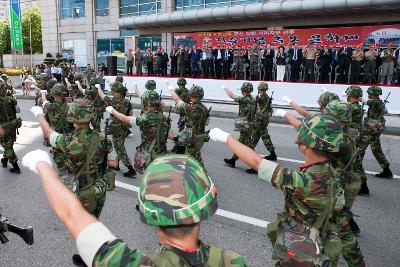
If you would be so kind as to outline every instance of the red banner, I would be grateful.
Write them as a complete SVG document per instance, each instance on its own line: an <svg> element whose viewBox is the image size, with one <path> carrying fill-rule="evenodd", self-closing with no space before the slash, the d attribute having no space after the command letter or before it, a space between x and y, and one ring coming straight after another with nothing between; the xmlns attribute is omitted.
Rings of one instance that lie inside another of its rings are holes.
<svg viewBox="0 0 400 267"><path fill-rule="evenodd" d="M246 47L250 46L255 42L262 46L269 44L273 46L286 46L290 43L296 43L300 46L304 46L310 42L319 45L335 46L340 45L355 46L361 44L367 46L371 44L386 46L386 43L391 42L394 47L398 47L400 40L400 25L383 25L379 26L365 26L351 27L329 28L294 29L272 30L258 30L236 31L212 32L178 33L174 34L175 46L186 46L190 47L195 46L202 48L210 46L215 47L219 45L225 47L229 46L234 47L241 46Z"/></svg>

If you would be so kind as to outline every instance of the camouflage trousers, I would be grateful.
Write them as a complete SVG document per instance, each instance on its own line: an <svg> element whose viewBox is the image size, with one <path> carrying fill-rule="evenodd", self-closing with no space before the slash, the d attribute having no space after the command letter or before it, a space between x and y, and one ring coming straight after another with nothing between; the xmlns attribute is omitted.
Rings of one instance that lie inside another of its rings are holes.
<svg viewBox="0 0 400 267"><path fill-rule="evenodd" d="M53 159L56 165L59 172L63 172L67 170L66 168L65 161L65 155L63 151L59 149L53 147L50 151L53 157Z"/></svg>
<svg viewBox="0 0 400 267"><path fill-rule="evenodd" d="M84 187L86 188L78 189L77 193L77 197L78 197L83 207L91 214L97 218L99 218L106 199L106 193L108 185L105 179L101 178L91 185Z"/></svg>
<svg viewBox="0 0 400 267"><path fill-rule="evenodd" d="M127 154L125 145L126 131L121 129L121 133L112 135L112 142L115 150L118 156L118 159L122 161L123 164L127 167L132 165L132 163Z"/></svg>
<svg viewBox="0 0 400 267"><path fill-rule="evenodd" d="M360 168L360 163L362 167L362 162L365 155L366 150L369 145L371 146L371 150L374 156L378 162L382 169L389 167L390 165L385 156L382 150L382 148L380 140L380 135L378 135L364 134L360 143L359 146L361 150L360 152L360 156L358 160L355 164L357 168ZM364 173L363 181L367 179Z"/></svg>
<svg viewBox="0 0 400 267"><path fill-rule="evenodd" d="M242 131L241 130L239 139L238 141L247 146L253 149L254 149L253 143L253 139L251 133L247 131ZM239 159L237 155L236 157L235 153L232 157L236 159Z"/></svg>
<svg viewBox="0 0 400 267"><path fill-rule="evenodd" d="M200 143L202 144L190 144L186 146L185 154L187 154L193 157L197 160L203 165L204 165L201 154L201 147L203 146L204 142Z"/></svg>
<svg viewBox="0 0 400 267"><path fill-rule="evenodd" d="M345 206L349 211L353 205L356 198L361 188L361 180L362 174L360 173L354 173L357 179L355 179L351 181L344 182L342 185L344 192L345 202Z"/></svg>
<svg viewBox="0 0 400 267"><path fill-rule="evenodd" d="M252 133L252 147L256 147L258 143L260 138L261 138L264 144L264 145L267 149L270 152L274 151L274 147L269 134L267 127L261 127L263 128L255 129Z"/></svg>
<svg viewBox="0 0 400 267"><path fill-rule="evenodd" d="M4 149L3 157L7 159L10 163L14 163L18 161L18 159L14 150L13 146L15 141L16 141L16 137L14 136L2 136L4 137L0 137L0 144Z"/></svg>
<svg viewBox="0 0 400 267"><path fill-rule="evenodd" d="M360 248L357 240L349 226L348 221L347 212L346 214L346 209L343 209L339 211L334 211L331 221L332 221L331 226L331 231L338 234L342 244L342 252L343 256L347 263L349 267L354 267L365 266L364 258Z"/></svg>
<svg viewBox="0 0 400 267"><path fill-rule="evenodd" d="M100 116L97 114L95 114L92 119L91 122L94 132L95 131L99 133L101 132L101 127L100 129L101 121L101 116Z"/></svg>

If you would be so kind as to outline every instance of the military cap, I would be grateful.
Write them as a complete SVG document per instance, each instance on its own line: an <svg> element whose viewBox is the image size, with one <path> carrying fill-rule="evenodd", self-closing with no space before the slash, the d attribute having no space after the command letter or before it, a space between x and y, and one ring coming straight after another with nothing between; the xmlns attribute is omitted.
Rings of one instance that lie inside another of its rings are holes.
<svg viewBox="0 0 400 267"><path fill-rule="evenodd" d="M38 79L46 82L49 81L49 76L45 73L40 73Z"/></svg>
<svg viewBox="0 0 400 267"><path fill-rule="evenodd" d="M200 222L210 217L216 212L217 208L216 188L201 164L195 159L188 155L169 154L156 158L147 168L143 176L138 196L140 216L143 222L150 225L166 226L189 225Z"/></svg>
<svg viewBox="0 0 400 267"><path fill-rule="evenodd" d="M145 88L148 90L155 90L156 88L156 82L153 80L148 80L145 85Z"/></svg>
<svg viewBox="0 0 400 267"><path fill-rule="evenodd" d="M95 86L96 84L100 84L101 82L99 78L94 77L90 79L90 83L89 81L90 86Z"/></svg>
<svg viewBox="0 0 400 267"><path fill-rule="evenodd" d="M56 83L55 85L51 87L51 94L59 96L65 96L66 94L66 89L64 85L59 83Z"/></svg>
<svg viewBox="0 0 400 267"><path fill-rule="evenodd" d="M121 76L117 76L115 80L117 82L123 83L124 82L124 78Z"/></svg>
<svg viewBox="0 0 400 267"><path fill-rule="evenodd" d="M161 100L160 97L160 96L156 91L152 90L150 91L146 94L146 99L145 99L147 103L152 104L159 104Z"/></svg>
<svg viewBox="0 0 400 267"><path fill-rule="evenodd" d="M316 114L307 117L303 119L302 123L297 131L297 144L303 144L308 147L319 151L331 153L332 152L338 152L340 149L343 142L343 132L339 123L336 119L328 115L324 114Z"/></svg>
<svg viewBox="0 0 400 267"><path fill-rule="evenodd" d="M86 99L75 99L69 106L67 114L67 120L72 123L88 123L92 120L93 109L92 105L90 101Z"/></svg>
<svg viewBox="0 0 400 267"><path fill-rule="evenodd" d="M201 99L204 97L204 89L202 87L195 85L193 85L189 92L189 96L194 98Z"/></svg>
<svg viewBox="0 0 400 267"><path fill-rule="evenodd" d="M124 94L126 90L126 89L122 83L117 81L111 84L111 90L119 94Z"/></svg>
<svg viewBox="0 0 400 267"><path fill-rule="evenodd" d="M79 71L75 73L74 76L74 80L77 81L82 81L84 80L84 76L82 72Z"/></svg>
<svg viewBox="0 0 400 267"><path fill-rule="evenodd" d="M339 100L339 98L337 94L330 92L323 92L325 93L321 94L318 100L318 103L321 109L325 108L328 103L333 100Z"/></svg>
<svg viewBox="0 0 400 267"><path fill-rule="evenodd" d="M325 108L323 113L331 116L335 118L340 122L350 122L351 118L351 107L349 103L338 101L340 100L334 100L330 102L329 102Z"/></svg>
<svg viewBox="0 0 400 267"><path fill-rule="evenodd" d="M177 81L177 83L180 87L182 85L183 86L187 84L187 82L185 78L179 78Z"/></svg>
<svg viewBox="0 0 400 267"><path fill-rule="evenodd" d="M358 86L349 86L346 90L345 92L348 97L362 97L363 95L363 93L362 89Z"/></svg>
<svg viewBox="0 0 400 267"><path fill-rule="evenodd" d="M53 86L57 84L57 80L53 79L50 79L47 83L47 88L51 88L49 89L53 88Z"/></svg>
<svg viewBox="0 0 400 267"><path fill-rule="evenodd" d="M266 82L262 82L258 85L257 89L260 90L268 90L269 88L267 83Z"/></svg>
<svg viewBox="0 0 400 267"><path fill-rule="evenodd" d="M372 86L368 88L367 93L369 94L378 95L376 96L382 95L382 91L381 87L377 86Z"/></svg>
<svg viewBox="0 0 400 267"><path fill-rule="evenodd" d="M241 87L241 90L242 92L250 94L252 91L253 93L253 85L249 82L244 82Z"/></svg>

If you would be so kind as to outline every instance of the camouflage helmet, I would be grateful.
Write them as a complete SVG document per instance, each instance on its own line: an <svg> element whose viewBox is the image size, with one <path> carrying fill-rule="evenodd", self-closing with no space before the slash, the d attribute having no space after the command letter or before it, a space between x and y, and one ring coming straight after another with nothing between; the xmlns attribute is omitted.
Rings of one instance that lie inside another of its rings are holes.
<svg viewBox="0 0 400 267"><path fill-rule="evenodd" d="M90 101L86 99L75 99L69 106L67 114L67 120L72 123L88 123L90 122L92 118L93 108Z"/></svg>
<svg viewBox="0 0 400 267"><path fill-rule="evenodd" d="M188 155L169 154L156 158L147 168L143 176L138 197L141 221L149 225L155 225L164 227L182 225L189 225L200 222L209 218L217 211L217 195L215 186L200 163L195 159Z"/></svg>
<svg viewBox="0 0 400 267"><path fill-rule="evenodd" d="M52 95L61 96L65 96L66 92L66 89L64 85L59 83L56 83L55 85L51 87L51 93Z"/></svg>
<svg viewBox="0 0 400 267"><path fill-rule="evenodd" d="M95 86L96 84L100 84L100 82L99 78L94 77L90 79L89 85L91 86Z"/></svg>
<svg viewBox="0 0 400 267"><path fill-rule="evenodd" d="M328 115L324 114L316 114L307 117L303 119L302 123L297 131L297 144L303 144L308 147L319 151L331 153L332 152L338 152L343 142L343 132L339 123L336 119Z"/></svg>
<svg viewBox="0 0 400 267"><path fill-rule="evenodd" d="M193 86L192 87L189 92L189 96L195 98L199 99L203 99L204 95L204 89L200 86L195 85Z"/></svg>
<svg viewBox="0 0 400 267"><path fill-rule="evenodd" d="M146 94L146 99L145 99L148 104L159 104L161 100L160 97L160 95L155 91L151 91Z"/></svg>
<svg viewBox="0 0 400 267"><path fill-rule="evenodd" d="M251 94L249 93L253 92L253 85L249 82L244 82L241 87L242 88L240 88L243 93Z"/></svg>
<svg viewBox="0 0 400 267"><path fill-rule="evenodd" d="M179 78L177 81L177 85L180 86L184 86L188 83L187 82L185 78Z"/></svg>
<svg viewBox="0 0 400 267"><path fill-rule="evenodd" d="M321 94L318 100L318 103L321 109L325 108L328 103L333 100L339 100L339 98L337 94L330 92L329 93L328 91Z"/></svg>
<svg viewBox="0 0 400 267"><path fill-rule="evenodd" d="M367 93L369 94L378 95L376 96L382 95L382 91L381 87L377 86L372 86L368 88Z"/></svg>
<svg viewBox="0 0 400 267"><path fill-rule="evenodd" d="M47 83L47 88L48 88L52 89L53 87L53 86L57 84L57 80L53 79L50 79Z"/></svg>
<svg viewBox="0 0 400 267"><path fill-rule="evenodd" d="M346 90L345 92L348 97L354 97L358 98L363 96L363 92L361 88L362 87L356 86L349 86Z"/></svg>
<svg viewBox="0 0 400 267"><path fill-rule="evenodd" d="M258 85L257 89L260 90L268 90L269 88L267 83L266 82L262 82Z"/></svg>
<svg viewBox="0 0 400 267"><path fill-rule="evenodd" d="M97 98L98 94L98 93L97 89L89 88L87 89L85 89L85 95L88 100L93 101ZM78 90L79 92L79 89Z"/></svg>
<svg viewBox="0 0 400 267"><path fill-rule="evenodd" d="M111 84L111 91L113 91L119 94L124 94L126 90L126 89L122 83L117 81Z"/></svg>
<svg viewBox="0 0 400 267"><path fill-rule="evenodd" d="M74 74L74 80L76 81L80 81L81 83L84 79L84 76L82 72L79 71Z"/></svg>
<svg viewBox="0 0 400 267"><path fill-rule="evenodd" d="M148 90L155 90L156 88L156 82L153 80L148 80L145 85L145 88Z"/></svg>
<svg viewBox="0 0 400 267"><path fill-rule="evenodd" d="M48 82L49 80L49 76L45 73L40 73L38 79L42 81Z"/></svg>
<svg viewBox="0 0 400 267"><path fill-rule="evenodd" d="M117 82L123 83L124 82L124 78L121 76L117 76L115 80Z"/></svg>
<svg viewBox="0 0 400 267"><path fill-rule="evenodd" d="M351 107L348 103L339 101L340 100L334 100L330 102L329 102L325 108L323 113L331 116L335 118L340 122L350 122L351 118Z"/></svg>

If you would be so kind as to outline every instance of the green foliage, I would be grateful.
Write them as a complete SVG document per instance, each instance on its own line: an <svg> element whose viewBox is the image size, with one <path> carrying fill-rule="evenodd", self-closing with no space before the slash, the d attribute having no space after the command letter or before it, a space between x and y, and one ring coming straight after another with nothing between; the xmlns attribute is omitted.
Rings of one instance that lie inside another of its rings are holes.
<svg viewBox="0 0 400 267"><path fill-rule="evenodd" d="M30 52L30 24L32 24L31 30L32 40L32 54L39 53L39 54L43 53L42 40L41 18L40 9L37 7L33 7L29 8L23 10L22 19L22 27L23 37L24 49L24 53L29 54Z"/></svg>
<svg viewBox="0 0 400 267"><path fill-rule="evenodd" d="M7 54L11 53L11 47L10 30L9 23L6 21L0 21L0 54Z"/></svg>
<svg viewBox="0 0 400 267"><path fill-rule="evenodd" d="M51 53L47 53L46 56L46 57L43 62L45 65L50 65L54 63L55 61L55 60L52 55Z"/></svg>

